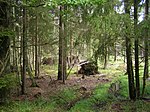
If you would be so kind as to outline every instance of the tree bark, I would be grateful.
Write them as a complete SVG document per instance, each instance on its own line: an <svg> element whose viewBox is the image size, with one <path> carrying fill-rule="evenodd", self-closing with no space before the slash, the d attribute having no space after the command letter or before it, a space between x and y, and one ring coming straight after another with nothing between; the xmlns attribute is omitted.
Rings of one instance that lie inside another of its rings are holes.
<svg viewBox="0 0 150 112"><path fill-rule="evenodd" d="M149 29L145 28L145 33L146 33L144 38L144 42L145 48L144 47L145 51L144 54L145 62L144 69L143 80L143 84L142 95L143 97L145 89L146 83L146 78L150 77L148 76L149 72L148 68L149 66L148 60L149 61L148 57L149 53L148 54L149 51L149 47L148 38L149 34L148 36L148 30ZM149 11L148 13L149 9L149 0L146 0L145 13L145 20L149 19L148 18L148 17Z"/></svg>
<svg viewBox="0 0 150 112"><path fill-rule="evenodd" d="M26 87L26 75L27 61L27 36L26 21L26 17L27 19L26 12L26 7L23 7L23 36L22 40L23 46L23 63L22 70L23 74L22 72L22 78L20 79L22 79L21 94L25 94L26 89L25 85Z"/></svg>
<svg viewBox="0 0 150 112"><path fill-rule="evenodd" d="M62 15L62 6L60 6L59 12L60 10L59 19L59 57L58 70L58 80L62 80L63 68L63 60L62 62L63 58L63 53L62 55L63 51L63 47L62 49L63 45L62 47L63 42L62 44L63 39L62 35L63 37L63 28Z"/></svg>
<svg viewBox="0 0 150 112"><path fill-rule="evenodd" d="M117 61L117 47L115 42L114 45L114 61Z"/></svg>
<svg viewBox="0 0 150 112"><path fill-rule="evenodd" d="M63 37L63 82L64 84L67 77L67 68L66 64L67 60L67 14L64 14L63 25L64 23ZM68 6L64 5L64 11L67 11L67 7Z"/></svg>
<svg viewBox="0 0 150 112"><path fill-rule="evenodd" d="M38 77L39 75L38 69L39 65L37 64L39 64L38 60L39 62L38 57L38 45L37 47L38 41L38 18L36 14L36 25L35 38L35 77Z"/></svg>
<svg viewBox="0 0 150 112"><path fill-rule="evenodd" d="M65 83L66 75L66 64L67 56L66 52L67 54L67 48L66 50L67 46L67 42L66 38L67 34L65 31L66 27L65 21L66 17L67 16L62 14L63 12L64 11L65 11L67 7L65 6L60 6L60 10L59 25L59 57L58 72L58 80L63 80L64 84Z"/></svg>
<svg viewBox="0 0 150 112"><path fill-rule="evenodd" d="M126 52L127 62L127 66L128 80L129 92L129 96L131 100L135 100L136 98L135 92L134 81L134 76L132 62L132 52L130 51L132 51L131 47L132 43L131 45L131 40L128 34L125 35L126 39ZM130 10L129 1L127 0L123 1L125 2L125 13L130 16ZM126 23L127 21L126 22L125 20L125 24L127 24L129 23ZM126 25L126 30L128 28Z"/></svg>
<svg viewBox="0 0 150 112"><path fill-rule="evenodd" d="M10 73L10 48L9 50L10 46L10 40L9 36L5 35L1 35L0 38L0 77L2 77ZM0 1L0 33L9 31L7 30L9 27L9 17L8 19L9 11L9 7L7 3L2 1ZM0 91L0 103L4 103L6 101L6 97L8 93L8 89L4 88L1 88Z"/></svg>
<svg viewBox="0 0 150 112"><path fill-rule="evenodd" d="M10 48L9 50L10 42L10 38L6 35L2 36L4 35L0 36L0 76L4 75L10 72L10 66L9 68L10 62L9 64L10 58ZM1 7L0 12L0 19L1 17L0 22L0 32L4 32L3 31L5 32L8 27L9 29L9 21L8 14L9 10L8 10L9 8L7 4L5 2L1 1L0 2L0 9Z"/></svg>
<svg viewBox="0 0 150 112"><path fill-rule="evenodd" d="M134 0L134 34L135 38L134 36L135 40L134 42L135 50L135 72L136 86L136 97L139 98L140 96L140 88L139 73L139 49L138 44L139 46L139 40L136 34L137 28L138 14L137 16L138 2L137 0Z"/></svg>

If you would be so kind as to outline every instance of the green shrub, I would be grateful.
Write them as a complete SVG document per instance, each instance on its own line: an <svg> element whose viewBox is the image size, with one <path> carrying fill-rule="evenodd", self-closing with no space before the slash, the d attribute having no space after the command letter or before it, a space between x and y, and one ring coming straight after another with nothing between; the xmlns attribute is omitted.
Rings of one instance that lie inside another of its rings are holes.
<svg viewBox="0 0 150 112"><path fill-rule="evenodd" d="M7 74L2 77L0 77L0 89L5 88L9 89L15 87L17 84L17 80L14 73L10 73L12 74Z"/></svg>
<svg viewBox="0 0 150 112"><path fill-rule="evenodd" d="M17 83L17 80L14 73L10 73L12 74L7 74L1 77L0 78L0 103L2 103L6 101L6 99L9 95L10 90L15 87L16 87Z"/></svg>

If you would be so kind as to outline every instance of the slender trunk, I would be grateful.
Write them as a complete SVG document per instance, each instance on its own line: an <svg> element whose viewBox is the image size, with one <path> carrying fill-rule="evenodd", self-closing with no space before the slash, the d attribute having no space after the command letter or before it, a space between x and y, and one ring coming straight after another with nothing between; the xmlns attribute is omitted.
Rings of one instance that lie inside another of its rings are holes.
<svg viewBox="0 0 150 112"><path fill-rule="evenodd" d="M123 59L124 57L124 63L126 63L126 52L127 51L123 50L123 55L124 53Z"/></svg>
<svg viewBox="0 0 150 112"><path fill-rule="evenodd" d="M107 61L108 50L106 44L106 42L105 42L107 38L106 29L106 19L105 21L105 34L104 47L103 45L104 49L104 69L108 68L107 67L107 63L108 59Z"/></svg>
<svg viewBox="0 0 150 112"><path fill-rule="evenodd" d="M5 35L6 36L0 35L0 77L1 77L8 74L9 72L10 74L10 48L9 50L10 46L10 40L9 36ZM9 19L8 21L9 9L8 11L9 7L8 4L4 1L0 1L0 32L4 32L2 31L9 28ZM0 87L0 103L4 103L6 100L7 92L8 90L2 87L1 89Z"/></svg>
<svg viewBox="0 0 150 112"><path fill-rule="evenodd" d="M27 59L27 35L26 22L26 9L27 8L23 7L23 40L22 38L23 46L23 64L22 73L23 71L22 78L22 84L21 93L24 94L25 94L26 89L25 85L26 87L26 73L27 61L26 57Z"/></svg>
<svg viewBox="0 0 150 112"><path fill-rule="evenodd" d="M36 46L32 46L32 67L34 71L35 69L35 47ZM32 39L32 43L35 45L35 39L33 35Z"/></svg>
<svg viewBox="0 0 150 112"><path fill-rule="evenodd" d="M70 54L69 52L70 58L68 58L68 69L70 69L72 64L72 60L73 52L73 37L70 33Z"/></svg>
<svg viewBox="0 0 150 112"><path fill-rule="evenodd" d="M139 47L138 49L139 40L136 34L137 27L137 23L138 19L137 12L138 7L137 0L134 0L134 33L135 39L134 43L135 49L135 72L136 86L136 97L139 98L140 96L140 88L139 73Z"/></svg>
<svg viewBox="0 0 150 112"><path fill-rule="evenodd" d="M64 31L66 30L65 27L66 26L65 22L66 16L65 19L63 17L67 15L62 15L62 11L66 10L67 7L65 6L60 6L60 10L59 25L59 58L58 73L58 80L63 80L64 84L65 83L66 75L66 67L67 53L66 55L67 51L67 45L66 47L67 42L67 38L66 40L67 33Z"/></svg>
<svg viewBox="0 0 150 112"><path fill-rule="evenodd" d="M105 48L104 59L104 69L108 68L107 67L108 59L108 50L106 46L103 47L105 47L104 50Z"/></svg>
<svg viewBox="0 0 150 112"><path fill-rule="evenodd" d="M12 48L13 52L12 54L13 60L13 70L14 72L14 67L16 67L16 46L15 48L16 44L15 40L16 42L16 37L14 37L13 40L13 50Z"/></svg>
<svg viewBox="0 0 150 112"><path fill-rule="evenodd" d="M36 28L35 35L36 33L35 38L35 77L38 77L39 76L38 71L38 65L39 67L38 63L39 65L38 60L38 45L37 47L38 41L38 24L37 26L38 22L38 17L36 15Z"/></svg>
<svg viewBox="0 0 150 112"><path fill-rule="evenodd" d="M132 54L131 50L132 52L131 45L131 40L128 34L126 36L125 34L126 40L126 51L127 63L127 67L128 79L129 91L129 95L131 100L135 100L136 98L135 92L134 81L134 76L132 62ZM128 0L123 1L125 2L125 13L129 15L130 15L130 11L129 2ZM126 30L128 28L126 25Z"/></svg>
<svg viewBox="0 0 150 112"><path fill-rule="evenodd" d="M0 36L0 41L1 39L0 44L0 76L1 76L9 72L10 71L9 69L10 53L9 47L10 45L10 38L7 36ZM0 18L1 18L0 22L0 26L1 28L0 30L2 33L3 29L7 28L6 29L9 27L8 12L8 6L5 2L1 1L0 2L0 6L1 8L0 13L1 17Z"/></svg>
<svg viewBox="0 0 150 112"><path fill-rule="evenodd" d="M148 30L146 27L145 32L146 34L144 38L145 51L144 55L145 59L144 71L143 78L143 84L142 97L144 94L146 83L146 78L150 77L148 76L149 72L148 68L149 66L148 60L149 62L148 58L149 52L148 54L149 51L149 47L148 38L149 34L148 36ZM145 14L145 19L148 20L148 16L149 12L148 13L149 9L149 0L146 0Z"/></svg>
<svg viewBox="0 0 150 112"><path fill-rule="evenodd" d="M27 56L26 54L27 65L26 68L26 72L28 72L28 74L30 77L32 83L31 87L38 87L38 86L35 79L34 78L32 74L32 72L30 62L28 57Z"/></svg>
<svg viewBox="0 0 150 112"><path fill-rule="evenodd" d="M117 50L116 43L114 43L114 61L117 61Z"/></svg>
<svg viewBox="0 0 150 112"><path fill-rule="evenodd" d="M17 69L17 73L16 76L18 84L17 91L18 96L19 94L19 89L20 85L19 87L20 83L20 78L19 73L18 62L19 52L18 54L17 50L16 48L14 54L15 52L15 64L14 64ZM20 15L19 16L20 11L19 9L21 8L15 7L15 16L16 22L20 23L20 21L19 17ZM19 38L20 32L19 34L20 29L18 25L16 27L15 25L16 39L13 40L15 40L13 45L16 46L15 42L16 43L15 41L20 39ZM18 0L16 0L16 4L18 4Z"/></svg>
<svg viewBox="0 0 150 112"><path fill-rule="evenodd" d="M58 80L62 80L63 69L62 56L63 58L62 51L62 46L63 48L62 44L62 41L63 37L62 39L63 34L62 30L63 26L62 19L62 13L61 15L62 10L62 6L60 6L60 10L58 11L60 11L59 20L59 57L58 70Z"/></svg>
<svg viewBox="0 0 150 112"><path fill-rule="evenodd" d="M67 22L67 14L63 15L65 16L63 20L65 20L63 22L64 26L63 31L63 83L65 83L65 81L67 77L66 78L67 74L66 66L67 56L67 26L66 28ZM67 7L66 4L64 7L64 11L67 11Z"/></svg>
<svg viewBox="0 0 150 112"><path fill-rule="evenodd" d="M135 93L134 80L134 76L132 63L131 50L131 41L127 36L126 38L126 50L127 64L127 70L128 76L129 90L130 99L133 100L135 100L135 96L136 98Z"/></svg>
<svg viewBox="0 0 150 112"><path fill-rule="evenodd" d="M40 71L41 59L41 46L39 44L38 49L38 71L37 69L38 73L38 77L40 75ZM39 38L38 43L40 44L41 39L39 37L38 40Z"/></svg>

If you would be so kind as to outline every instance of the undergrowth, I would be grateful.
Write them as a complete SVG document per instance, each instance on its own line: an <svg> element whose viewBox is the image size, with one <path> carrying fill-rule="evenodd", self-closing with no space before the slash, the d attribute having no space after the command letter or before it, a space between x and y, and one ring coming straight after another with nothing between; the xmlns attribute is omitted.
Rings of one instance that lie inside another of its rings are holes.
<svg viewBox="0 0 150 112"><path fill-rule="evenodd" d="M40 98L34 101L14 101L7 104L3 105L0 106L0 112L120 112L118 111L127 112L149 112L150 108L150 103L142 100L132 101L129 100L128 91L128 80L127 75L124 75L124 70L123 65L114 65L115 64L108 66L109 67L105 70L100 68L100 72L108 77L113 79L113 81L111 82L99 85L92 91L89 97L83 97L85 93L80 93L77 88L69 88L62 90L54 95L49 97L50 98L46 99ZM115 82L119 82L119 89L117 92L117 94L113 94L113 92L109 91L111 83L117 83ZM150 96L150 81L147 81L147 84L145 90L145 96L148 97ZM142 76L141 79L141 86L142 84ZM142 90L142 85L141 88Z"/></svg>
<svg viewBox="0 0 150 112"><path fill-rule="evenodd" d="M142 100L138 100L134 102L129 100L128 99L128 90L127 86L128 84L127 80L127 76L123 76L117 79L120 81L120 87L119 92L117 97L112 94L109 90L110 86L111 83L103 84L96 87L93 91L90 97L81 99L76 101L72 106L68 108L69 104L74 101L78 98L80 97L79 93L77 90L77 88L68 88L61 91L47 99L40 98L34 101L14 101L4 105L0 106L0 112L108 112L112 111L110 112L120 111L115 108L122 110L124 112L133 112L131 111L140 112L148 112L150 109L150 105L149 103ZM145 91L146 96L147 95L150 95L149 93L150 89L148 86ZM147 84L149 85L150 83L148 82ZM118 107L115 106L117 105Z"/></svg>

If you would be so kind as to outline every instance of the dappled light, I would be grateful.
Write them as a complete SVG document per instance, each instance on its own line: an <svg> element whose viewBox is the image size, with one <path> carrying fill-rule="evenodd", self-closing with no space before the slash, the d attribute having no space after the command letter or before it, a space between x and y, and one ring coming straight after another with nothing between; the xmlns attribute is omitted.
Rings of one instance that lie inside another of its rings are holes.
<svg viewBox="0 0 150 112"><path fill-rule="evenodd" d="M149 74L150 35L149 0L135 0L131 1L127 0L0 0L0 112L149 112L150 108L150 72Z"/></svg>

